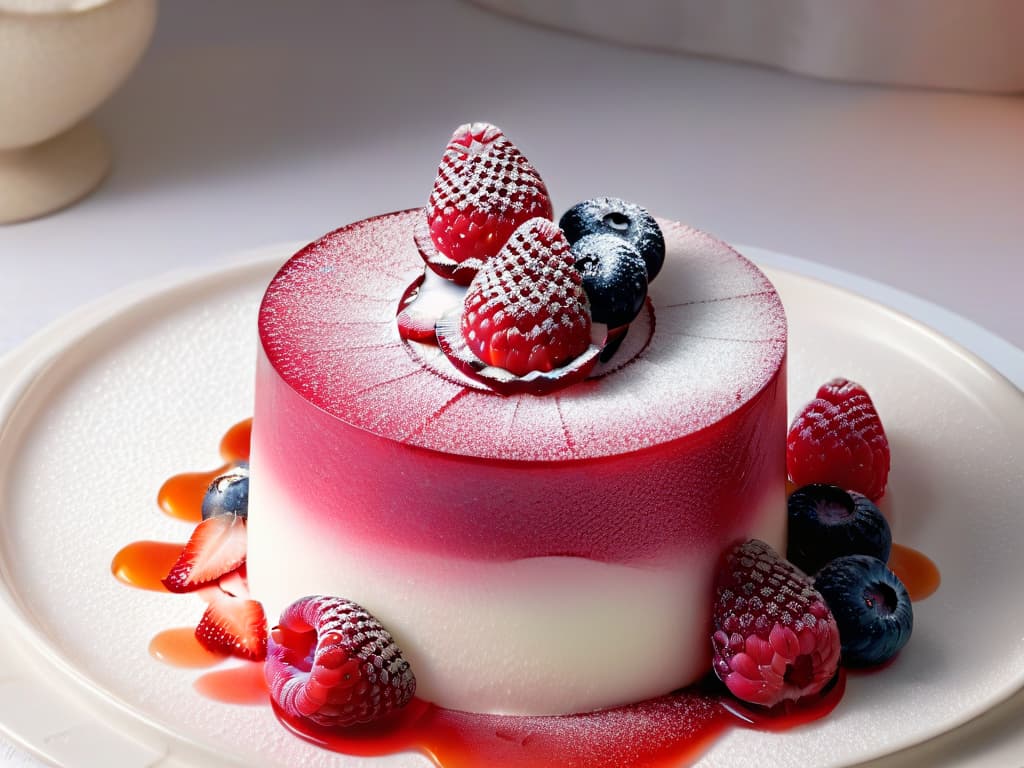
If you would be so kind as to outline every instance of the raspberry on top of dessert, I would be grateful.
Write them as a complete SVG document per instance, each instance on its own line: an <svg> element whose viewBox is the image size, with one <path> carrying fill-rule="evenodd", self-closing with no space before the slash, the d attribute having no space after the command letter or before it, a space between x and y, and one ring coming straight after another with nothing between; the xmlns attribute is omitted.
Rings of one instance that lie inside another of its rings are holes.
<svg viewBox="0 0 1024 768"><path fill-rule="evenodd" d="M429 266L443 276L466 285L483 263L498 253L518 226L534 217L552 219L552 207L545 184L531 164L498 127L485 123L474 123L461 126L455 131L444 152L425 211L433 248L425 259Z"/></svg>

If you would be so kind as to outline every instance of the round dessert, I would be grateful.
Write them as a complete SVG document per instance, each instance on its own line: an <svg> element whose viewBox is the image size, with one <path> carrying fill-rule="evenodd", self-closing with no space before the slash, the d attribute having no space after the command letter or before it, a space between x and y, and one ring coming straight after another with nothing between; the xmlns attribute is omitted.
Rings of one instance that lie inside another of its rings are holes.
<svg viewBox="0 0 1024 768"><path fill-rule="evenodd" d="M248 574L253 596L263 602L272 625L285 607L308 594L336 595L364 606L390 630L417 677L417 696L449 709L517 714L579 713L654 697L692 683L711 668L710 622L716 565L722 552L739 539L760 538L779 551L785 549L786 320L777 292L761 272L727 245L685 225L661 220L667 255L642 312L615 356L581 381L549 394L502 395L464 376L430 344L401 337L395 317L412 291L425 289L424 264L413 237L425 213L417 210L379 216L341 228L299 251L274 278L261 305L248 522Z"/></svg>

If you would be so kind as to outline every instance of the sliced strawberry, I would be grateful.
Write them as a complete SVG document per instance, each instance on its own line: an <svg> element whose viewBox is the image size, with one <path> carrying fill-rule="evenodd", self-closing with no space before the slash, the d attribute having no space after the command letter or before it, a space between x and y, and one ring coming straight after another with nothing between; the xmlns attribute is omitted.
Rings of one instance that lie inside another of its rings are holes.
<svg viewBox="0 0 1024 768"><path fill-rule="evenodd" d="M246 567L244 563L241 567L222 577L218 581L219 590L231 596L247 598L250 597L247 580Z"/></svg>
<svg viewBox="0 0 1024 768"><path fill-rule="evenodd" d="M245 562L247 541L245 520L233 513L209 518L197 526L174 566L162 581L168 590L175 592L189 592L212 582L236 569Z"/></svg>
<svg viewBox="0 0 1024 768"><path fill-rule="evenodd" d="M232 654L255 662L265 659L267 646L267 624L262 606L258 601L229 596L224 596L213 601L207 608L195 632L196 640L209 651Z"/></svg>

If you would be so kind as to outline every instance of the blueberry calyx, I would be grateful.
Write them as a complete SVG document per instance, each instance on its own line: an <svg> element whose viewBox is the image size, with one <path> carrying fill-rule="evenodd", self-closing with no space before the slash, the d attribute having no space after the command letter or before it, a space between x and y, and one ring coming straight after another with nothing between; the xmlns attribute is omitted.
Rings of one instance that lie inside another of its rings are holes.
<svg viewBox="0 0 1024 768"><path fill-rule="evenodd" d="M628 233L630 225L630 219L619 211L611 211L604 216L602 221L608 228L621 233Z"/></svg>
<svg viewBox="0 0 1024 768"><path fill-rule="evenodd" d="M653 281L663 265L665 254L665 241L661 230L653 216L645 209L635 204L617 198L601 197L580 202L571 208L561 217L559 224L570 244L574 244L584 237L596 234L607 234L619 237L629 242L645 262L647 282Z"/></svg>
<svg viewBox="0 0 1024 768"><path fill-rule="evenodd" d="M202 504L202 519L231 514L237 515L243 519L247 519L249 482L249 466L247 462L239 462L231 467L223 474L217 477L209 486L204 496Z"/></svg>

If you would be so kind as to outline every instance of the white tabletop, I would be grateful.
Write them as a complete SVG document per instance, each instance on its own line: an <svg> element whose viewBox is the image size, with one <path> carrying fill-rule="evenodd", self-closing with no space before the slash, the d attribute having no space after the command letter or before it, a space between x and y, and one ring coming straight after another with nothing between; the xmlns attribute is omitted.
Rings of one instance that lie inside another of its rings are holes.
<svg viewBox="0 0 1024 768"><path fill-rule="evenodd" d="M96 194L66 212L0 230L0 355L13 349L50 321L121 286L180 267L204 264L266 243L306 240L363 215L424 204L444 143L457 123L483 119L503 126L545 178L559 212L580 199L605 193L633 200L664 216L689 222L734 242L750 243L886 284L942 307L1024 348L1024 232L1021 228L1024 191L1024 99L895 89L824 82L746 66L610 46L516 23L453 0L364 3L176 0L163 4L153 47L127 84L96 116L115 149L114 172ZM12 749L0 749L0 765L34 765Z"/></svg>

